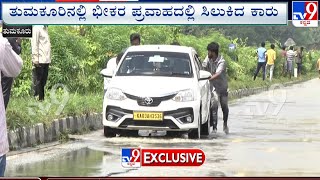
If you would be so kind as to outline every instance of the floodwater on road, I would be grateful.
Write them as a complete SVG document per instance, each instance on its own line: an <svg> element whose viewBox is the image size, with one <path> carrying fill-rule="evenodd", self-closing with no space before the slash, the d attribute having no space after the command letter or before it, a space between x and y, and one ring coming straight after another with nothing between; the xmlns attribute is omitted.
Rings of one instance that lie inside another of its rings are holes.
<svg viewBox="0 0 320 180"><path fill-rule="evenodd" d="M124 138L126 137L104 138L102 130L83 135L72 136L77 140L64 144L14 156L9 156L6 176L320 176L319 156L320 144L320 79L315 79L302 84L266 92L237 100L230 105L230 113L229 120L230 134L226 135L222 132L221 112L219 112L219 125L217 133L198 140L191 140L185 136L173 139L162 137L161 131L158 136L152 137ZM158 147L187 148L191 147L200 148L205 152L206 160L201 167L144 167L137 169L126 169L121 166L120 156L122 147Z"/></svg>

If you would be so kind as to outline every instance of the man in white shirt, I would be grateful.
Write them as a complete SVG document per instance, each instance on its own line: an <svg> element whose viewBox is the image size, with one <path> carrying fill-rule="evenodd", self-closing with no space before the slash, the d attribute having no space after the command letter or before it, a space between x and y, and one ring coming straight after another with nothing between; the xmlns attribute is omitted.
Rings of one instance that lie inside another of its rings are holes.
<svg viewBox="0 0 320 180"><path fill-rule="evenodd" d="M20 72L22 68L23 63L22 60L19 55L16 54L12 48L12 47L6 38L3 38L1 32L0 34L0 69L1 73L7 77L17 77ZM4 99L0 97L0 177L3 177L4 175L6 164L6 154L7 154L9 150L9 146L7 134L6 116L5 114ZM0 94L2 94L2 86L0 89Z"/></svg>
<svg viewBox="0 0 320 180"><path fill-rule="evenodd" d="M293 46L290 46L289 51L288 50L286 55L287 59L287 73L289 73L289 75L290 79L291 79L293 72L293 62L296 55L296 51L295 53Z"/></svg>
<svg viewBox="0 0 320 180"><path fill-rule="evenodd" d="M48 27L46 26L40 25L42 26L34 26L33 29L33 35L31 40L32 52L32 62L34 66L33 70L34 92L35 90L34 97L39 96L40 101L44 100L45 93L44 91L48 76L49 66L51 62L51 45L49 36L48 31Z"/></svg>

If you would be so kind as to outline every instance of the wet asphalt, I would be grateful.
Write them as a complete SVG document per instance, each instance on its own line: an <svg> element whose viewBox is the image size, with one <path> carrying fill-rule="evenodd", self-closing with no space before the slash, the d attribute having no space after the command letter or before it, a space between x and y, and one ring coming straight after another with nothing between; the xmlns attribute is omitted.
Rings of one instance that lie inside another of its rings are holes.
<svg viewBox="0 0 320 180"><path fill-rule="evenodd" d="M198 140L192 140L184 136L177 138L168 138L163 136L166 132L159 132L150 137L128 137L105 138L102 129L85 135L71 135L73 141L63 144L52 146L48 146L42 149L9 156L8 161L6 176L125 176L238 176L320 176L320 79L314 79L307 82L287 87L277 86L272 90L236 100L230 103L230 112L229 121L230 135L223 134L221 110L219 114L218 132ZM137 169L127 169L122 167L120 161L122 147L144 147L201 148L205 153L207 159L201 167L144 167Z"/></svg>

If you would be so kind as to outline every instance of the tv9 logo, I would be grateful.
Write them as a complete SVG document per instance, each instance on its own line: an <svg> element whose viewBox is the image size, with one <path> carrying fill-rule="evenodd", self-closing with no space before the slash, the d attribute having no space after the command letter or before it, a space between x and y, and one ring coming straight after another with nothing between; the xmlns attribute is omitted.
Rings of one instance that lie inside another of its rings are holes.
<svg viewBox="0 0 320 180"><path fill-rule="evenodd" d="M139 148L122 148L122 154L121 159L122 159L121 163L123 167L128 168L140 168L141 166L141 149Z"/></svg>
<svg viewBox="0 0 320 180"><path fill-rule="evenodd" d="M292 24L296 27L318 27L318 1L293 1L292 4Z"/></svg>

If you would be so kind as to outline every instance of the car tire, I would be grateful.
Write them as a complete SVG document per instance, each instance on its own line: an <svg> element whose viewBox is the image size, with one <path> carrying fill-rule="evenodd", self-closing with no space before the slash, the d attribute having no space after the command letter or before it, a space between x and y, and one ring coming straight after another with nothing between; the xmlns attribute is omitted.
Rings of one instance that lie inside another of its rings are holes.
<svg viewBox="0 0 320 180"><path fill-rule="evenodd" d="M191 139L200 139L201 137L201 129L202 123L201 125L201 120L202 112L201 114L202 109L200 106L200 110L198 122L198 128L196 129L191 130L188 134L188 137Z"/></svg>
<svg viewBox="0 0 320 180"><path fill-rule="evenodd" d="M210 114L210 120L212 124L210 125L214 128L217 129L218 117L217 113L212 114L211 112Z"/></svg>
<svg viewBox="0 0 320 180"><path fill-rule="evenodd" d="M116 137L116 134L114 129L107 126L104 126L104 136L107 137Z"/></svg>
<svg viewBox="0 0 320 180"><path fill-rule="evenodd" d="M217 129L218 117L218 103L214 102L215 103L211 105L210 114L210 121L211 125L213 128L213 130L216 130ZM212 112L212 110L217 110L214 112Z"/></svg>
<svg viewBox="0 0 320 180"><path fill-rule="evenodd" d="M173 138L177 138L182 136L183 132L177 131L167 131L166 134L167 137Z"/></svg>
<svg viewBox="0 0 320 180"><path fill-rule="evenodd" d="M206 135L206 136L210 135L210 130L212 126L211 125L210 120L211 122L210 115L210 111L209 113L209 117L207 119L206 123L203 124L201 128L201 135Z"/></svg>
<svg viewBox="0 0 320 180"><path fill-rule="evenodd" d="M121 130L120 136L123 137L138 137L139 135L139 131L137 130Z"/></svg>

